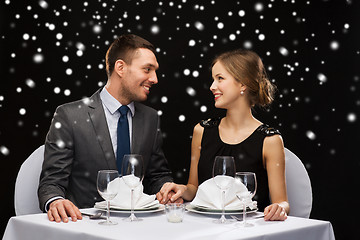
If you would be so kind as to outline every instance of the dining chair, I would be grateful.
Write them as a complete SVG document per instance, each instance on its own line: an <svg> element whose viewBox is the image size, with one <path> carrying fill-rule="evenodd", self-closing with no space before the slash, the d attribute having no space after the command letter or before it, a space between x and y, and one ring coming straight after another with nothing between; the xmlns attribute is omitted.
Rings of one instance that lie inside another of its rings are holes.
<svg viewBox="0 0 360 240"><path fill-rule="evenodd" d="M293 153L289 149L285 148L285 172L286 178L287 192L290 209L289 216L294 216L298 217L309 218L312 207L312 191L310 179L306 169L300 159Z"/></svg>
<svg viewBox="0 0 360 240"><path fill-rule="evenodd" d="M38 148L25 160L21 166L16 179L15 188L14 200L15 212L17 216L22 215L40 213L42 212L39 207L39 203L37 193L42 166L43 161L44 157L44 144Z"/></svg>

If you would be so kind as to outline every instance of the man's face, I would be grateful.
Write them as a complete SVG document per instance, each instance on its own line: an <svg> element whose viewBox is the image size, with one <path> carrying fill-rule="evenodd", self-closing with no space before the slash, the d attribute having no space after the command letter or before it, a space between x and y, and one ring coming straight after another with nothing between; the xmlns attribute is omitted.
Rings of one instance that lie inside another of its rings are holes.
<svg viewBox="0 0 360 240"><path fill-rule="evenodd" d="M153 52L148 49L144 48L140 48L136 50L130 65L125 63L123 77L121 80L121 96L129 102L135 101L138 102L146 100L152 86L158 82L156 71L158 69L159 65Z"/></svg>

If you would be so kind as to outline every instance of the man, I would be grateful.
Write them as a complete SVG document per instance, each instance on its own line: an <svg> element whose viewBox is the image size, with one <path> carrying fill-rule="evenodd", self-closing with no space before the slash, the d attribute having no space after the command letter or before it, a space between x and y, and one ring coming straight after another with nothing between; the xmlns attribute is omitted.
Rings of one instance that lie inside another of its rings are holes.
<svg viewBox="0 0 360 240"><path fill-rule="evenodd" d="M129 152L143 155L145 167L144 192L151 194L156 194L165 182L172 182L171 173L161 148L162 140L157 111L138 102L146 100L152 86L158 82L156 71L159 65L155 56L154 46L146 40L136 35L128 34L119 37L111 44L106 55L106 67L108 78L106 86L98 91L88 99L65 104L57 108L45 141L45 157L38 192L40 207L43 211L47 211L49 220L59 222L68 222L68 215L75 221L82 218L79 208L93 207L95 202L102 200L97 191L96 187L97 171L103 169L117 169L121 171L117 165L122 157L121 149L129 145ZM118 135L118 124L121 117L126 117L126 129L129 133L124 135L129 139L127 145L123 145L122 141L124 136ZM120 107L127 105L127 113L120 113Z"/></svg>

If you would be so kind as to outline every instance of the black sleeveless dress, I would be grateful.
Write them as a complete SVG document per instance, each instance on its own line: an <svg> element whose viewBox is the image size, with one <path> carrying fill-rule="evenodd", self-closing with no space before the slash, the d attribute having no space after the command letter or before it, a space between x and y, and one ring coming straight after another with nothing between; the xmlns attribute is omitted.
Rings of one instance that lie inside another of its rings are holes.
<svg viewBox="0 0 360 240"><path fill-rule="evenodd" d="M257 182L257 192L253 199L257 201L259 210L263 211L270 203L268 181L267 172L263 164L263 143L266 136L270 136L281 133L276 129L272 128L264 124L258 127L248 138L237 144L227 144L222 141L219 134L219 125L222 118L217 118L201 121L200 124L204 129L201 144L201 153L198 165L198 177L199 185L212 177L212 172L213 162L216 156L233 156L234 158L237 172L244 171L249 172L253 172L256 174Z"/></svg>

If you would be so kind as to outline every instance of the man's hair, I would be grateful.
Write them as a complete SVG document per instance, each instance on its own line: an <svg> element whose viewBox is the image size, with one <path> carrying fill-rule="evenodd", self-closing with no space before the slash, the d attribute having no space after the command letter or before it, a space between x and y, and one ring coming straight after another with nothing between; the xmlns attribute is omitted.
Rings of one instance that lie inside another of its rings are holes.
<svg viewBox="0 0 360 240"><path fill-rule="evenodd" d="M115 39L113 43L110 46L106 54L105 61L106 59L106 69L108 77L110 77L114 69L115 62L120 59L126 63L131 64L135 51L139 48L145 48L151 50L155 55L155 47L151 43L144 39L136 35L132 34L124 34Z"/></svg>

